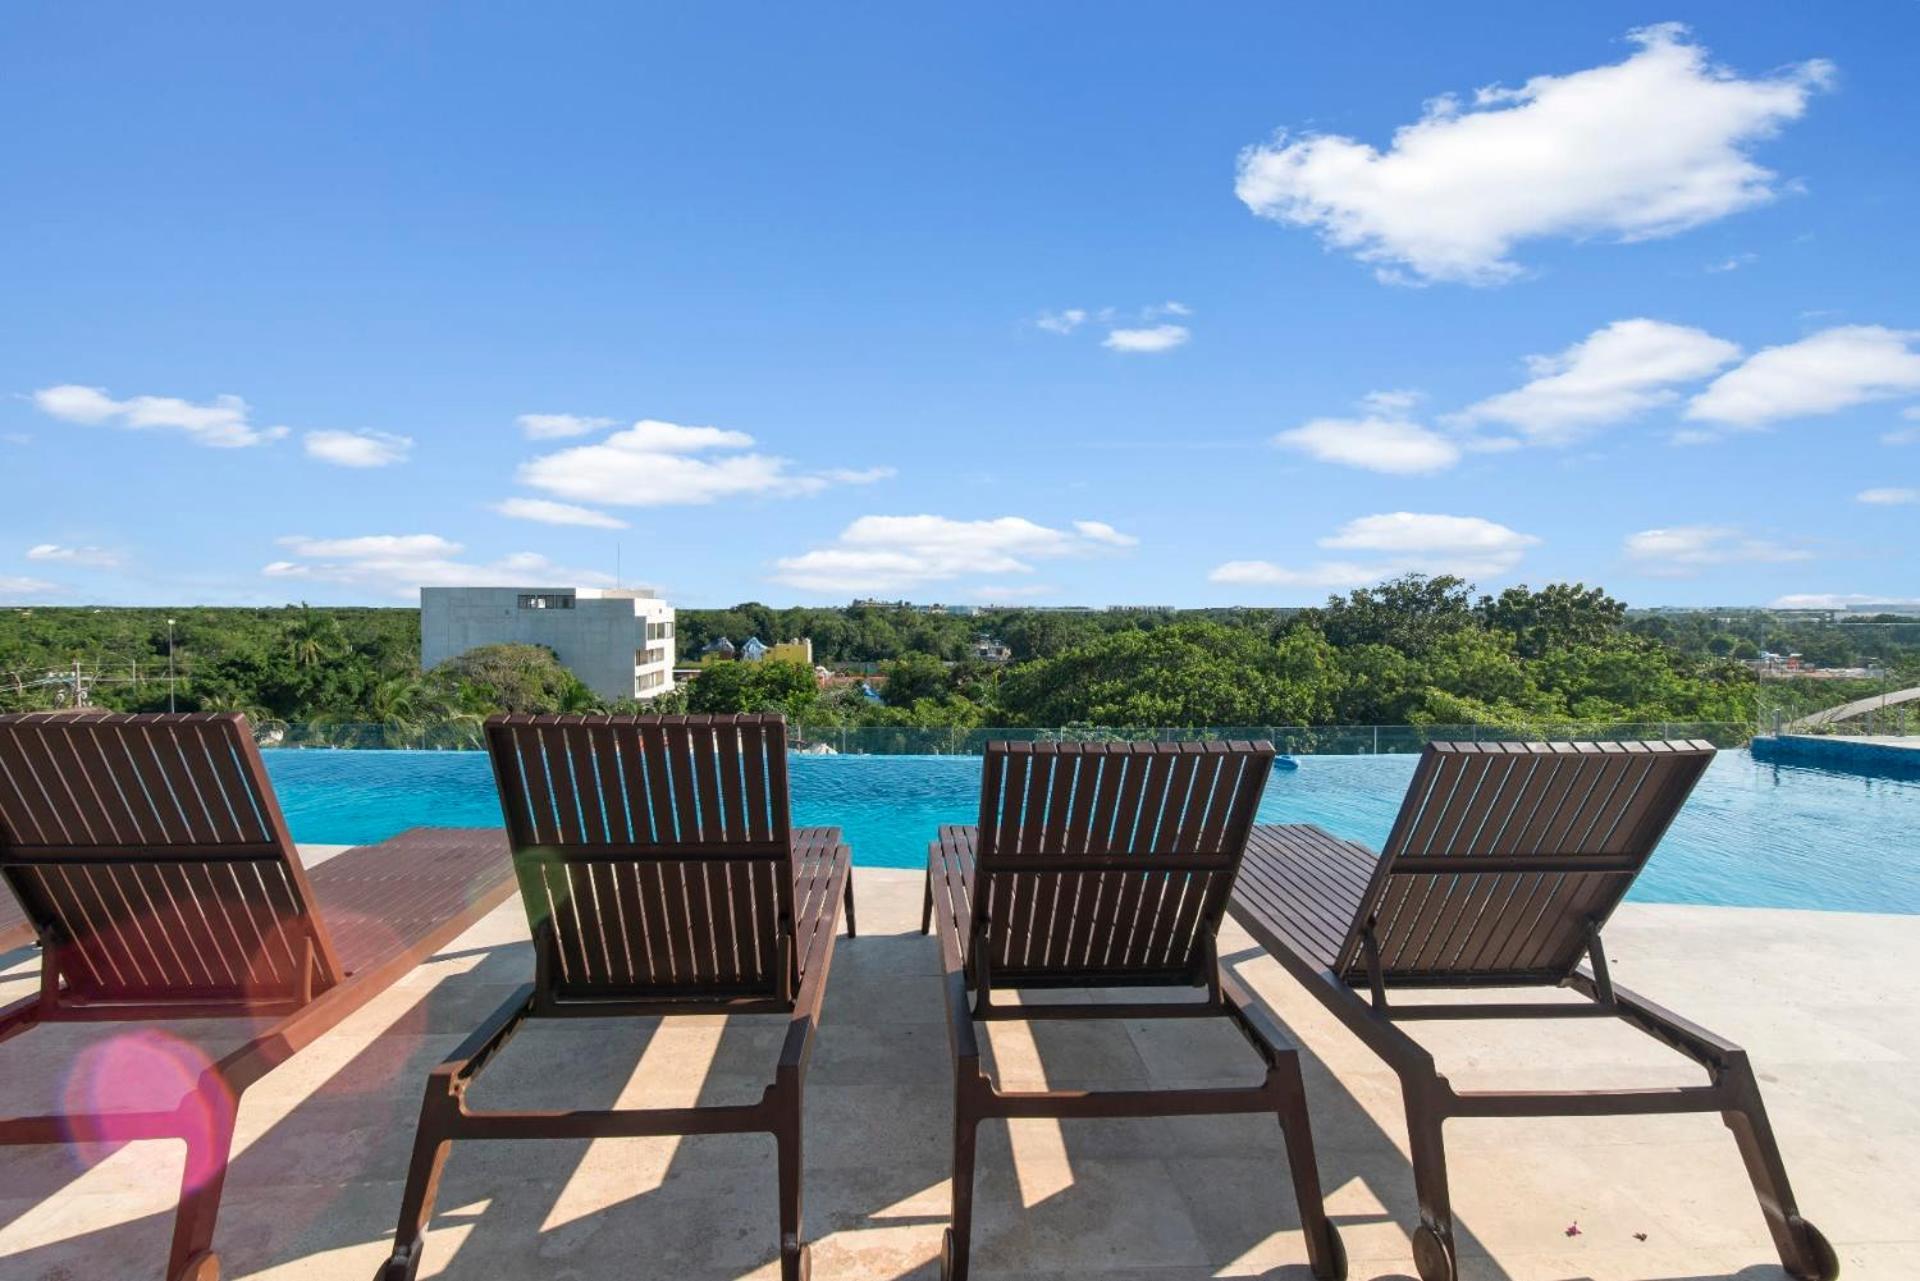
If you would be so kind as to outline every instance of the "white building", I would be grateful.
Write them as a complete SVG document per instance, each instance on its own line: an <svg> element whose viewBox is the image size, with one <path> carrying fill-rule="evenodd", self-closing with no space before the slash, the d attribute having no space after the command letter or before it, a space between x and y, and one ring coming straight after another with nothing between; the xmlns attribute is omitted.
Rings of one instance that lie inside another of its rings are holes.
<svg viewBox="0 0 1920 1281"><path fill-rule="evenodd" d="M647 590L540 587L429 587L421 589L421 664L426 670L483 645L524 644L545 646L589 688L604 699L650 699L673 689L675 609Z"/></svg>

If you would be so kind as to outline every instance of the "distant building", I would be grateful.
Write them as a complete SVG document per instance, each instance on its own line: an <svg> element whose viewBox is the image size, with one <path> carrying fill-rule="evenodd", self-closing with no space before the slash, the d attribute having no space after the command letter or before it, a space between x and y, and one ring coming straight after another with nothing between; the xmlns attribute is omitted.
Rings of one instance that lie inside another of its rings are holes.
<svg viewBox="0 0 1920 1281"><path fill-rule="evenodd" d="M543 587L430 587L421 589L421 663L427 669L479 647L504 643L546 646L587 687L603 699L650 699L673 689L674 608L647 590Z"/></svg>
<svg viewBox="0 0 1920 1281"><path fill-rule="evenodd" d="M814 665L813 645L810 638L796 637L776 644L769 649L767 657L773 660L790 662L809 667Z"/></svg>
<svg viewBox="0 0 1920 1281"><path fill-rule="evenodd" d="M769 647L756 636L751 636L739 647L738 658L743 661L757 662L765 658L769 651Z"/></svg>
<svg viewBox="0 0 1920 1281"><path fill-rule="evenodd" d="M701 659L732 660L738 656L735 647L727 637L722 636L710 642L699 651Z"/></svg>
<svg viewBox="0 0 1920 1281"><path fill-rule="evenodd" d="M982 635L973 640L970 649L971 655L975 660L993 663L1003 663L1012 659L1012 651L1006 643L994 637Z"/></svg>

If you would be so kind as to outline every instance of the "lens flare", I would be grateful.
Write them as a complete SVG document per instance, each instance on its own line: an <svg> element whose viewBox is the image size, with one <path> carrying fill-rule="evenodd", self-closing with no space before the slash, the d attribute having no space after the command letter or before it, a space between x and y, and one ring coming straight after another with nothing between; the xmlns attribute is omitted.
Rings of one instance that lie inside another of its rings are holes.
<svg viewBox="0 0 1920 1281"><path fill-rule="evenodd" d="M156 1028L120 1033L86 1049L77 1058L65 1082L64 1105L73 1153L86 1166L97 1164L126 1142L170 1136L187 1141L186 1185L197 1187L220 1170L236 1104L225 1084L205 1073L212 1061L199 1047Z"/></svg>

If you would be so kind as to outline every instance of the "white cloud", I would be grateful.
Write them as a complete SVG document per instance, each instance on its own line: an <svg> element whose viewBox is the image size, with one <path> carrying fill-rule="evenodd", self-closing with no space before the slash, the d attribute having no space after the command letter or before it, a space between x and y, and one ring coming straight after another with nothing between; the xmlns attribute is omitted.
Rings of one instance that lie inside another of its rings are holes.
<svg viewBox="0 0 1920 1281"><path fill-rule="evenodd" d="M1733 272L1751 264L1758 260L1758 254L1751 252L1744 252L1731 255L1708 265L1705 270L1709 273L1718 274Z"/></svg>
<svg viewBox="0 0 1920 1281"><path fill-rule="evenodd" d="M1879 605L1909 607L1920 604L1920 599L1881 595L1825 593L1783 595L1770 602L1770 608L1783 609L1845 609L1863 606Z"/></svg>
<svg viewBox="0 0 1920 1281"><path fill-rule="evenodd" d="M897 470L890 466L876 466L862 469L842 468L827 469L819 473L820 477L832 483L858 485L871 484L897 476Z"/></svg>
<svg viewBox="0 0 1920 1281"><path fill-rule="evenodd" d="M1880 438L1882 443L1895 446L1920 443L1920 425L1910 427L1897 428L1882 434ZM1906 407L1902 412L1901 418L1920 424L1920 405Z"/></svg>
<svg viewBox="0 0 1920 1281"><path fill-rule="evenodd" d="M1072 333L1088 320L1088 312L1083 308L1068 308L1059 311L1042 313L1033 321L1037 327L1048 332L1063 335Z"/></svg>
<svg viewBox="0 0 1920 1281"><path fill-rule="evenodd" d="M485 564L460 560L464 545L434 534L372 535L330 539L293 534L276 540L292 556L263 566L262 574L271 578L308 580L369 589L397 597L414 597L420 587L547 583L599 585L612 582L608 575L595 571L565 568L534 552L514 553Z"/></svg>
<svg viewBox="0 0 1920 1281"><path fill-rule="evenodd" d="M1856 495L1856 501L1864 504L1877 505L1905 505L1920 502L1920 489L1895 487L1879 487L1864 490Z"/></svg>
<svg viewBox="0 0 1920 1281"><path fill-rule="evenodd" d="M1187 326L1172 324L1161 324L1142 328L1117 328L1110 331L1102 344L1105 348L1126 353L1160 353L1172 350L1187 343L1191 337Z"/></svg>
<svg viewBox="0 0 1920 1281"><path fill-rule="evenodd" d="M11 602L38 599L61 590L56 584L32 577L0 575L0 599Z"/></svg>
<svg viewBox="0 0 1920 1281"><path fill-rule="evenodd" d="M890 591L977 574L1022 574L1034 572L1034 561L1062 558L1131 545L1135 540L1100 521L1079 521L1071 531L1052 528L1018 517L965 521L930 515L861 517L846 527L833 544L776 561L775 581L810 591Z"/></svg>
<svg viewBox="0 0 1920 1281"><path fill-rule="evenodd" d="M515 421L526 436L533 439L549 439L574 437L613 427L618 423L614 418L546 413L529 413L516 416Z"/></svg>
<svg viewBox="0 0 1920 1281"><path fill-rule="evenodd" d="M1209 572L1209 581L1226 584L1307 588L1333 590L1360 586L1391 576L1392 569L1357 562L1323 561L1305 568L1294 569L1266 561L1227 561Z"/></svg>
<svg viewBox="0 0 1920 1281"><path fill-rule="evenodd" d="M1030 583L1021 585L989 584L969 589L967 595L972 599L983 602L997 603L1020 599L1031 599L1056 593L1059 589L1053 585L1044 583Z"/></svg>
<svg viewBox="0 0 1920 1281"><path fill-rule="evenodd" d="M1756 428L1782 419L1827 414L1862 403L1920 392L1920 355L1911 346L1920 333L1870 325L1834 327L1789 344L1766 348L1722 375L1689 402L1685 418L1735 428Z"/></svg>
<svg viewBox="0 0 1920 1281"><path fill-rule="evenodd" d="M1193 315L1193 308L1185 303L1175 300L1168 300L1149 310L1154 314L1187 317Z"/></svg>
<svg viewBox="0 0 1920 1281"><path fill-rule="evenodd" d="M1741 355L1739 346L1694 328L1643 318L1615 321L1557 354L1526 358L1531 378L1523 387L1482 400L1451 418L1460 423L1496 422L1518 429L1529 438L1544 443L1565 443L1592 429L1624 420L1679 398L1675 385L1703 380Z"/></svg>
<svg viewBox="0 0 1920 1281"><path fill-rule="evenodd" d="M1322 418L1275 435L1274 444L1308 454L1318 460L1390 474L1423 474L1453 467L1461 457L1461 448L1446 437L1426 427L1399 417L1369 417L1358 419Z"/></svg>
<svg viewBox="0 0 1920 1281"><path fill-rule="evenodd" d="M109 424L132 430L179 430L195 443L210 447L233 448L264 444L289 434L286 427L257 428L250 421L250 406L238 396L222 395L203 405L177 398L145 395L115 401L104 389L68 384L39 389L32 394L36 405L42 412L65 421L88 425Z"/></svg>
<svg viewBox="0 0 1920 1281"><path fill-rule="evenodd" d="M1304 567L1290 567L1267 561L1230 561L1209 573L1210 582L1303 588L1338 588L1362 585L1404 573L1453 574L1475 579L1496 578L1509 573L1540 538L1479 517L1397 512L1355 518L1317 543L1328 550L1362 553L1362 558L1325 560Z"/></svg>
<svg viewBox="0 0 1920 1281"><path fill-rule="evenodd" d="M700 505L731 497L816 494L830 485L871 483L893 473L888 468L838 469L815 473L797 473L787 459L755 452L725 452L751 449L755 439L746 433L707 426L687 426L655 420L642 420L596 444L576 446L534 458L519 467L520 481L563 499L620 506ZM700 455L724 451L726 456L707 458Z"/></svg>
<svg viewBox="0 0 1920 1281"><path fill-rule="evenodd" d="M1379 265L1389 279L1403 270L1422 280L1497 283L1520 273L1510 254L1522 242L1543 237L1603 234L1630 240L1673 234L1773 198L1777 176L1749 158L1751 148L1803 114L1812 93L1830 83L1834 68L1819 59L1751 80L1714 65L1677 23L1629 33L1638 49L1624 61L1563 75L1538 75L1517 89L1481 88L1468 106L1449 95L1429 102L1421 120L1398 129L1386 152L1344 135L1278 135L1270 144L1246 148L1239 158L1236 194L1256 215L1317 230L1327 244Z"/></svg>
<svg viewBox="0 0 1920 1281"><path fill-rule="evenodd" d="M1733 563L1785 563L1811 559L1811 552L1768 540L1749 537L1733 526L1687 525L1641 531L1628 536L1623 545L1626 556L1645 573L1661 577L1690 577L1707 567Z"/></svg>
<svg viewBox="0 0 1920 1281"><path fill-rule="evenodd" d="M114 550L92 546L66 546L43 542L29 548L25 554L26 560L44 562L57 562L97 568L114 568L124 563L124 556Z"/></svg>
<svg viewBox="0 0 1920 1281"><path fill-rule="evenodd" d="M1116 547L1128 547L1137 546L1140 540L1136 537L1122 533L1113 526L1104 522L1088 520L1077 520L1072 522L1075 529L1083 536L1094 541Z"/></svg>
<svg viewBox="0 0 1920 1281"><path fill-rule="evenodd" d="M607 513L576 505L548 500L516 497L504 500L494 505L493 510L504 516L548 524L609 529L623 529L628 527L627 522Z"/></svg>
<svg viewBox="0 0 1920 1281"><path fill-rule="evenodd" d="M378 468L408 461L413 444L411 437L375 431L320 430L305 433L303 439L304 451L308 456L334 465L353 468Z"/></svg>

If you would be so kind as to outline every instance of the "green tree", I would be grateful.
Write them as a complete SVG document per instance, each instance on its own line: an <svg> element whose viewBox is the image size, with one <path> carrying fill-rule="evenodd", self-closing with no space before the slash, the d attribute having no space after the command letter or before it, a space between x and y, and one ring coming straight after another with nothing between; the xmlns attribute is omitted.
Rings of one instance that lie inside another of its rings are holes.
<svg viewBox="0 0 1920 1281"><path fill-rule="evenodd" d="M1307 611L1302 621L1317 628L1334 645L1341 648L1371 644L1387 645L1411 657L1422 657L1438 639L1476 624L1470 604L1471 585L1456 576L1409 574L1369 588L1355 589L1346 598L1332 597L1318 611Z"/></svg>
<svg viewBox="0 0 1920 1281"><path fill-rule="evenodd" d="M887 705L895 707L910 707L922 701L942 702L949 692L949 673L945 664L929 654L913 653L884 664L881 670L886 679L881 693Z"/></svg>
<svg viewBox="0 0 1920 1281"><path fill-rule="evenodd" d="M1588 588L1583 584L1553 583L1536 592L1523 585L1506 589L1497 596L1482 596L1475 611L1484 626L1511 635L1516 652L1526 658L1538 658L1558 647L1598 644L1624 625L1627 607L1598 588Z"/></svg>
<svg viewBox="0 0 1920 1281"><path fill-rule="evenodd" d="M813 706L818 694L813 671L801 664L777 660L725 663L705 667L692 681L687 694L688 710L703 714L780 712L797 721Z"/></svg>

